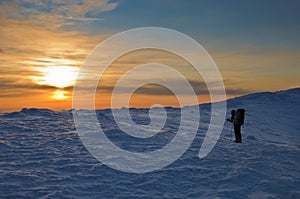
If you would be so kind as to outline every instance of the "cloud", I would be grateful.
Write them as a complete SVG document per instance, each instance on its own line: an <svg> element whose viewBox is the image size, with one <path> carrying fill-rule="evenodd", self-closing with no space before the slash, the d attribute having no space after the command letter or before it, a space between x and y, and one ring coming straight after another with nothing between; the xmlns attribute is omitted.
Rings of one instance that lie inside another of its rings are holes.
<svg viewBox="0 0 300 199"><path fill-rule="evenodd" d="M3 78L1 79L0 80L0 91L1 89L0 98L4 98L24 97L51 91L52 91L58 88L46 85L38 85L28 80L24 80L8 78Z"/></svg>
<svg viewBox="0 0 300 199"><path fill-rule="evenodd" d="M24 1L0 1L0 20L0 36L1 40L0 47L0 87L2 100L6 98L16 98L17 96L19 101L23 101L21 97L52 91L56 88L45 85L36 85L29 77L43 75L35 67L44 67L55 64L69 65L75 67L79 67L90 50L109 35L94 35L64 28L64 25L70 21L92 21L101 19L90 17L86 17L86 14L94 12L101 12L108 11L116 6L115 4L111 5L108 1L97 1L92 9L92 1L68 1L50 1L32 1L26 0ZM73 15L59 11L60 7L66 7L71 14L72 7L76 5L88 6L85 9L76 11ZM65 90L71 90L71 88L65 88Z"/></svg>
<svg viewBox="0 0 300 199"><path fill-rule="evenodd" d="M156 84L150 83L152 84L145 84L144 86L140 87L135 90L135 94L142 95L164 96L170 96L174 95L174 94L171 89L166 87L162 85ZM201 96L202 95L209 95L209 92L205 82L201 80L188 80L190 85L194 89L195 95ZM248 93L253 92L253 90L240 88L236 88L234 89L230 88L226 88L226 94L230 96L234 95L234 96ZM191 93L185 90L185 87L179 82L175 80L169 80L169 85L173 85L177 90L179 95L190 95ZM102 86L98 87L98 94L101 93L111 93L115 87L115 85L104 85L106 86ZM116 93L118 96L118 94L129 93L127 92L133 89L131 88L136 88L129 85L121 85L120 88L120 92L122 93ZM216 86L215 88L211 88L215 90L215 91L219 91L219 90ZM92 91L87 88L86 91ZM222 93L221 90L220 93Z"/></svg>
<svg viewBox="0 0 300 199"><path fill-rule="evenodd" d="M80 17L69 17L66 19L73 21L101 21L105 19L99 18L94 18Z"/></svg>
<svg viewBox="0 0 300 199"><path fill-rule="evenodd" d="M12 19L16 19L19 21L25 22L30 21L40 26L45 26L57 28L62 28L66 26L75 25L81 22L90 22L104 20L104 18L92 17L100 13L110 11L116 8L118 4L115 2L111 2L107 0L44 0L13 0L11 1L5 0L0 2L1 9L0 10L0 15Z"/></svg>
<svg viewBox="0 0 300 199"><path fill-rule="evenodd" d="M299 50L293 48L279 45L280 46L250 46L246 48L242 48L237 50L232 50L228 49L216 54L213 56L216 62L226 67L240 67L244 69L246 68L250 68L255 70L260 67L266 69L279 67L286 66L295 66L298 64L298 60L295 58L300 56Z"/></svg>
<svg viewBox="0 0 300 199"><path fill-rule="evenodd" d="M83 17L87 14L92 13L98 13L110 11L116 8L117 7L117 3L111 3L107 0L79 0L75 1L71 1L67 3L64 3L64 4L60 6L66 9L64 10L67 16L72 16ZM59 2L63 2L65 1L61 1ZM57 10L58 12L60 11L58 10Z"/></svg>
<svg viewBox="0 0 300 199"><path fill-rule="evenodd" d="M5 18L1 17L0 22L1 27L0 32L1 41L0 48L1 49L0 56L1 61L0 66L1 66L0 71L3 75L10 71L27 71L34 66L33 62L42 64L41 58L51 58L55 57L58 59L71 59L78 62L78 67L84 58L93 47L107 35L89 35L75 31L61 31L58 29L49 29L37 26L29 21L26 23L20 22L17 20Z"/></svg>

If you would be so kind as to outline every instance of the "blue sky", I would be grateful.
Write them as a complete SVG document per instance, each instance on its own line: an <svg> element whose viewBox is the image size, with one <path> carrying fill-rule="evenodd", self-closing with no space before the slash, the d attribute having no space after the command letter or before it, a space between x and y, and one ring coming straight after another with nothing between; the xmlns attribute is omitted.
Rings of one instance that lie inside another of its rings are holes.
<svg viewBox="0 0 300 199"><path fill-rule="evenodd" d="M220 37L232 40L242 41L260 45L276 44L280 43L285 44L295 45L295 41L300 32L299 24L298 20L300 16L298 10L300 2L296 1L215 1L203 1L191 0L185 1L179 0L167 0L163 1L149 0L124 0L119 2L117 7L109 12L101 13L96 15L86 14L89 16L102 18L105 20L95 23L100 26L90 25L88 31L100 32L104 29L108 29L118 31L123 31L132 28L147 26L158 26L177 30L185 33L197 39L203 37L221 39Z"/></svg>
<svg viewBox="0 0 300 199"><path fill-rule="evenodd" d="M81 24L75 27L84 31L96 33L102 33L118 32L133 28L150 26L170 28L184 33L192 37L205 47L208 52L213 54L232 54L250 51L248 54L255 53L264 55L268 58L270 53L278 54L289 54L289 51L300 52L300 27L299 23L300 13L297 11L300 5L299 1L200 1L192 0L188 1L168 0L164 1L148 0L137 0L125 1L116 1L119 5L109 12L101 13L94 15L91 14L86 16L102 18L103 20L88 24ZM280 66L293 68L298 67L292 62ZM277 64L284 64L279 61ZM257 64L258 67L264 64Z"/></svg>
<svg viewBox="0 0 300 199"><path fill-rule="evenodd" d="M299 60L295 57L300 55L300 24L299 26L300 13L298 9L300 5L300 1L275 1L271 0L267 1L231 1L203 1L191 0L187 1L177 0L156 1L156 0L127 0L122 1L115 1L119 5L109 12L101 13L91 16L105 19L88 25L81 25L79 29L90 31L95 33L104 32L118 32L137 27L154 26L169 28L182 32L190 36L202 44L213 57L234 56L234 55L247 57L250 59L248 64L233 61L227 64L220 62L220 66L235 67L238 71L242 68L247 68L244 70L253 70L257 73L265 73L269 72L288 76L287 71L299 73ZM290 85L292 86L299 85L299 82ZM274 62L269 60L274 58Z"/></svg>

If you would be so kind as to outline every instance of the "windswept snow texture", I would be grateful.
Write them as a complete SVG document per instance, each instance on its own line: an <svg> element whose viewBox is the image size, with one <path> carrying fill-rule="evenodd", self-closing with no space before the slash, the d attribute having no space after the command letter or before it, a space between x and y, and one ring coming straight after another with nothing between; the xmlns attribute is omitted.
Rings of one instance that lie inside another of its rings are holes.
<svg viewBox="0 0 300 199"><path fill-rule="evenodd" d="M300 88L280 92L252 94L228 101L228 118L231 109L246 108L246 119L245 126L242 130L243 144L232 143L232 124L226 123L218 143L206 158L198 159L198 153L208 126L210 110L210 104L200 105L201 115L201 122L196 138L187 152L179 159L167 167L157 171L143 174L134 174L117 171L103 165L90 155L80 140L75 128L71 111L63 111L57 112L45 109L24 109L19 112L0 114L0 198L112 198L253 198L300 198L300 167L300 134ZM135 139L121 132L112 119L111 110L102 110L97 112L101 125L107 135L115 144L124 149L139 152L156 150L167 144L173 138L179 123L180 109L167 108L168 117L167 122L161 134L148 139ZM137 124L146 124L150 122L147 109L131 109L131 113L134 120Z"/></svg>

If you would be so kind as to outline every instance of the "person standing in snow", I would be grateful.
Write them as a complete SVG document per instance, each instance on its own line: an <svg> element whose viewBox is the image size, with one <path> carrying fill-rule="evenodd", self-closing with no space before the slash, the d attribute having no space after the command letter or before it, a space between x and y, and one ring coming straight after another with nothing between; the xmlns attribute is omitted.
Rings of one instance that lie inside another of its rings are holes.
<svg viewBox="0 0 300 199"><path fill-rule="evenodd" d="M229 118L226 120L234 124L235 141L236 143L240 143L242 142L241 127L244 123L244 117L245 109L237 109L237 111L233 110L231 112L231 118Z"/></svg>

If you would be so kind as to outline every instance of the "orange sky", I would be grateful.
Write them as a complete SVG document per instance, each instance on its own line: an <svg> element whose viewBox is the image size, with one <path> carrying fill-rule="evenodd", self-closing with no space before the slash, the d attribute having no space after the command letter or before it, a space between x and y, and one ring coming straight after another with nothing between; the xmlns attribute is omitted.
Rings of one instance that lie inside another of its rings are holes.
<svg viewBox="0 0 300 199"><path fill-rule="evenodd" d="M79 69L85 58L93 48L106 38L115 33L134 27L141 26L137 20L135 25L129 24L136 19L128 21L128 27L117 29L119 22L115 17L122 14L130 2L100 0L100 1L84 0L79 4L70 2L66 4L53 1L49 4L44 1L5 1L1 2L0 23L1 27L0 32L0 112L17 110L26 107L48 108L58 110L72 108L72 91ZM236 32L238 39L234 40L228 35L228 39L222 36L215 37L211 34L202 34L201 30L195 30L196 23L185 29L186 21L180 24L174 16L184 16L184 12L174 10L174 13L164 13L165 18L177 21L173 28L193 37L204 46L219 68L225 84L228 98L258 91L272 91L300 86L299 54L299 36L296 41L289 35L292 30L272 29L268 32L278 36L267 44L254 38L255 32L262 31L258 27L252 36L253 40L243 42L238 34L245 34ZM200 75L196 73L192 66L181 58L170 53L152 50L145 50L127 54L116 60L105 73L100 82L95 103L98 108L110 108L110 95L117 80L129 69L142 64L154 62L168 65L179 71L189 80L198 97L199 103L208 102L210 99L204 82ZM130 107L148 107L154 104L161 104L165 106L179 106L176 97L166 89L158 86L145 85L133 95L130 101ZM149 22L146 15L141 19L145 26L165 26L160 22ZM197 16L191 8L191 19L199 19L204 16ZM183 105L189 105L189 96L184 96L187 102ZM167 27L174 23L165 23ZM275 28L283 24L275 24ZM135 17L129 14L128 17ZM161 6L165 6L163 2Z"/></svg>

